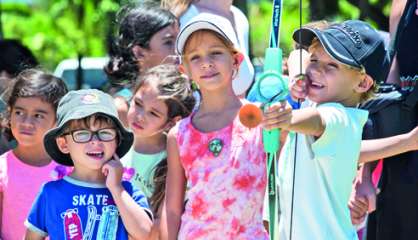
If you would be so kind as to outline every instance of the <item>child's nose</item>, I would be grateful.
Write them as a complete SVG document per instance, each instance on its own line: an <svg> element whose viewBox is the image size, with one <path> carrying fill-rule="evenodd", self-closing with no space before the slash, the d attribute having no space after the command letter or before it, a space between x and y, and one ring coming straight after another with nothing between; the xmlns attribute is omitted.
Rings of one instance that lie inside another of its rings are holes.
<svg viewBox="0 0 418 240"><path fill-rule="evenodd" d="M91 137L90 143L95 145L96 144L101 144L102 142L99 138L97 134L93 134L92 139Z"/></svg>
<svg viewBox="0 0 418 240"><path fill-rule="evenodd" d="M136 120L140 122L143 122L145 119L145 111L143 110L139 110L136 115Z"/></svg>
<svg viewBox="0 0 418 240"><path fill-rule="evenodd" d="M314 76L318 75L323 71L321 70L317 67L308 67L306 70L306 75L310 76Z"/></svg>
<svg viewBox="0 0 418 240"><path fill-rule="evenodd" d="M205 57L202 62L201 67L204 68L212 67L213 66L213 62L211 58L210 60L210 57Z"/></svg>
<svg viewBox="0 0 418 240"><path fill-rule="evenodd" d="M22 119L22 125L29 127L33 127L34 126L34 122L33 118L32 118L29 116L24 116Z"/></svg>

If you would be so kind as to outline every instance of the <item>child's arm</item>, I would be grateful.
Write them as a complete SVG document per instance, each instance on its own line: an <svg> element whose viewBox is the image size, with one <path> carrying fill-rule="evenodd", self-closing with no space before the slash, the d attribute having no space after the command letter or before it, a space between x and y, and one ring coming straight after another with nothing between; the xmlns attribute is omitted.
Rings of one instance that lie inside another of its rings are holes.
<svg viewBox="0 0 418 240"><path fill-rule="evenodd" d="M183 211L186 180L185 173L180 161L180 157L174 129L169 132L167 139L167 155L168 169L166 183L166 197L164 201L160 225L161 229L161 239L168 239L173 240L177 239L178 232L180 227L180 222Z"/></svg>
<svg viewBox="0 0 418 240"><path fill-rule="evenodd" d="M408 133L386 138L377 139L369 140L363 140L361 145L361 149L359 161L361 163L373 161L380 159L385 158L396 155L406 152L418 149L418 126Z"/></svg>
<svg viewBox="0 0 418 240"><path fill-rule="evenodd" d="M136 239L147 239L150 233L151 229L152 223L149 217L142 207L137 204L130 194L126 191L121 182L123 171L123 167L116 154L113 159L108 162L103 166L102 170L107 177L106 180L106 185L110 191L114 199L116 205L120 213L123 222L126 229L130 236Z"/></svg>
<svg viewBox="0 0 418 240"><path fill-rule="evenodd" d="M282 102L274 104L266 111L264 121L263 119L264 129L270 130L275 128L279 128L287 130L314 136L318 137L321 136L325 129L325 123L321 117L321 116L316 108L305 108L297 110L292 110L288 103Z"/></svg>
<svg viewBox="0 0 418 240"><path fill-rule="evenodd" d="M292 110L289 105L283 102L274 104L265 112L264 127L268 130L279 128L317 137L321 136L325 129L325 122L316 108L309 108L311 107L296 110ZM299 76L290 76L291 80L289 83L289 88L292 99L296 101L299 99L304 100L308 93L308 83L303 79L303 75ZM305 52L303 58L305 63L309 58L309 54ZM294 50L295 55L300 56L300 51ZM293 75L297 72L296 71L292 71Z"/></svg>
<svg viewBox="0 0 418 240"><path fill-rule="evenodd" d="M164 203L163 201L158 209L157 217L153 216L155 217L154 220L150 235L148 239L149 240L159 240L160 238L160 229L161 223L160 225L162 213Z"/></svg>
<svg viewBox="0 0 418 240"><path fill-rule="evenodd" d="M24 239L27 240L41 240L45 239L45 237L38 233L29 229L27 229L25 235Z"/></svg>

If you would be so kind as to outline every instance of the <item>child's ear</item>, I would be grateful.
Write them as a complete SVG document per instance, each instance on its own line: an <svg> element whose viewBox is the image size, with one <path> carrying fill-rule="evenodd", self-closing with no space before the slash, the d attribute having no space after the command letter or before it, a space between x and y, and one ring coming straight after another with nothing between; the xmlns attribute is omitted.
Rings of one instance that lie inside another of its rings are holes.
<svg viewBox="0 0 418 240"><path fill-rule="evenodd" d="M244 59L244 55L242 53L238 52L233 55L234 61L234 66L238 68L239 68L239 67L243 61Z"/></svg>
<svg viewBox="0 0 418 240"><path fill-rule="evenodd" d="M183 74L186 74L186 68L183 64L179 64L178 67L178 71Z"/></svg>
<svg viewBox="0 0 418 240"><path fill-rule="evenodd" d="M183 118L180 116L175 116L171 121L173 124L173 126L179 121Z"/></svg>
<svg viewBox="0 0 418 240"><path fill-rule="evenodd" d="M175 126L176 123L182 119L182 117L181 116L177 116L171 119L171 120L167 122L166 127L167 131L168 130Z"/></svg>
<svg viewBox="0 0 418 240"><path fill-rule="evenodd" d="M135 57L138 61L140 61L144 60L145 55L147 50L137 45L136 45L132 48L132 52Z"/></svg>
<svg viewBox="0 0 418 240"><path fill-rule="evenodd" d="M359 82L357 86L355 86L355 91L358 93L364 93L366 92L373 86L374 82L372 78L369 75L365 74L364 75L363 79Z"/></svg>
<svg viewBox="0 0 418 240"><path fill-rule="evenodd" d="M56 142L58 147L61 152L65 154L69 154L69 151L67 142L65 138L61 136L61 137L56 138Z"/></svg>

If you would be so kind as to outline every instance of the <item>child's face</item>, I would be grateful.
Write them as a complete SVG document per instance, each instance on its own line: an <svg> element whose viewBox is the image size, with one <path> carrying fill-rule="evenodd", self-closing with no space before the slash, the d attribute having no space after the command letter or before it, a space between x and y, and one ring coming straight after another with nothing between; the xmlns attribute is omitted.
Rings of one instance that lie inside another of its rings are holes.
<svg viewBox="0 0 418 240"><path fill-rule="evenodd" d="M57 144L61 151L66 154L70 154L72 160L74 161L74 168L94 170L100 170L105 163L112 158L115 153L117 147L118 135L117 130L113 124L110 124L104 121L96 121L95 117L91 117L89 124L90 128L79 122L70 125L70 130L66 130L63 136L57 138Z"/></svg>
<svg viewBox="0 0 418 240"><path fill-rule="evenodd" d="M151 37L148 49L144 49L144 57L142 66L142 70L145 70L160 64L165 60L167 56L174 55L175 53L175 41L179 31L178 25L179 24L175 23L162 29L156 33Z"/></svg>
<svg viewBox="0 0 418 240"><path fill-rule="evenodd" d="M326 52L322 46L318 46L311 50L310 62L306 71L308 83L308 95L309 99L316 103L335 102L341 103L345 106L355 106L359 101L360 94L357 91L363 75L359 70L352 69L345 65L340 63L334 59Z"/></svg>
<svg viewBox="0 0 418 240"><path fill-rule="evenodd" d="M140 138L149 137L160 134L164 131L168 121L168 108L164 101L158 98L159 94L156 88L145 84L138 90L132 99L128 113L128 121L129 125L135 136Z"/></svg>
<svg viewBox="0 0 418 240"><path fill-rule="evenodd" d="M43 137L46 131L55 126L55 111L53 107L50 103L45 102L37 97L33 97L21 98L23 97L16 99L15 105L11 109L10 120L11 126L11 130L14 136L17 141L19 146L43 146Z"/></svg>
<svg viewBox="0 0 418 240"><path fill-rule="evenodd" d="M238 69L239 64L236 56L232 54L230 50L225 45L217 36L209 32L198 32L200 33L191 35L191 39L188 40L184 51L184 55L185 68L190 78L197 83L202 91L206 90L209 91L214 90L221 87L225 87L231 85L233 72Z"/></svg>

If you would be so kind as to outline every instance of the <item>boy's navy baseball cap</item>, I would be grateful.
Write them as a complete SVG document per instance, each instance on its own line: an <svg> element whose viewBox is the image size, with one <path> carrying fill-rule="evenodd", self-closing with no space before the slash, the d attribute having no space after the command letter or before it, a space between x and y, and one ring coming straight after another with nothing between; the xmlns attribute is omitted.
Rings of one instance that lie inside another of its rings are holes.
<svg viewBox="0 0 418 240"><path fill-rule="evenodd" d="M56 140L63 132L68 122L75 120L82 119L96 114L100 114L110 118L114 122L115 126L118 130L119 143L116 150L116 154L120 157L124 156L129 150L133 142L133 134L124 127L118 117L118 113L112 97L110 95L98 90L92 89L83 89L85 90L69 91L60 101L57 110L57 127L54 128L48 131L44 137L44 144L46 151L54 161L60 164L68 166L73 166L73 162L69 154L65 154L60 151L57 145Z"/></svg>
<svg viewBox="0 0 418 240"><path fill-rule="evenodd" d="M321 43L328 54L341 63L360 69L364 68L367 74L371 76L375 81L379 82L384 80L384 73L383 69L388 65L387 57L383 39L377 31L367 23L359 20L349 20L337 24L333 24L322 30L314 28L304 28L296 30L293 34L293 38L295 41L303 46L309 47L311 44L314 38L317 38Z"/></svg>

